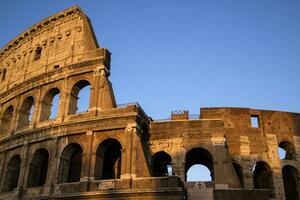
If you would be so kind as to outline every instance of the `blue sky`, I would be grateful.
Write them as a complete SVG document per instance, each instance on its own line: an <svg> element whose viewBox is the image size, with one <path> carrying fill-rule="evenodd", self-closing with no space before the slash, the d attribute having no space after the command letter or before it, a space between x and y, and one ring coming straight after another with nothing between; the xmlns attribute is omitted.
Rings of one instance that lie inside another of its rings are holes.
<svg viewBox="0 0 300 200"><path fill-rule="evenodd" d="M46 17L76 4L80 6L91 19L96 35L101 46L109 49L112 53L112 73L110 78L112 82L118 104L133 102L139 102L147 114L155 118L167 118L172 110L186 109L193 113L199 113L199 107L229 106L234 107L245 107L300 112L300 93L298 88L300 84L299 74L300 52L300 1L258 0L218 0L163 1L155 0L123 1L119 0L101 1L92 0L80 1L68 1L42 0L44 1L2 0L0 6L1 47L32 25Z"/></svg>

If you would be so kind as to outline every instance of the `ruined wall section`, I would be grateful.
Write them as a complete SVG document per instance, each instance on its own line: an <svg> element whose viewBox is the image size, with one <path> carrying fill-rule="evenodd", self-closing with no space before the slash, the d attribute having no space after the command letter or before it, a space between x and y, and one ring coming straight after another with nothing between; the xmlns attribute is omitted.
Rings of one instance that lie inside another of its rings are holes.
<svg viewBox="0 0 300 200"><path fill-rule="evenodd" d="M246 108L201 108L200 119L190 119L186 116L182 116L172 117L171 120L152 122L150 127L151 143L150 147L153 154L163 151L169 154L172 158L172 162L175 173L185 180L186 176L184 168L186 162L185 158L190 149L197 148L203 148L209 151L213 157L214 169L214 180L215 188L239 188L254 189L253 174L253 169L258 162L263 162L270 166L272 173L273 187L272 191L273 195L277 199L284 199L284 189L282 177L282 168L287 165L295 167L298 171L300 170L299 161L299 136L300 130L299 126L300 118L299 114L293 113L274 111L259 110ZM238 164L241 168L242 172L243 186L239 184L239 180L232 163ZM285 149L290 156L283 159L279 159L278 148L283 146L288 144Z"/></svg>
<svg viewBox="0 0 300 200"><path fill-rule="evenodd" d="M260 161L267 163L270 167L272 171L273 186L273 195L278 199L284 199L284 190L282 170L284 166L289 165L295 167L298 171L300 170L299 161L299 137L300 129L299 127L300 115L295 113L272 111L260 110L245 108L215 108L207 109L201 109L201 119L208 119L217 115L223 119L226 139L229 155L231 159L237 162L242 166L245 188L253 188L253 170L257 162ZM279 158L278 149L283 144L289 144L286 150L291 156L281 159ZM258 122L256 126L251 123L251 118L256 118Z"/></svg>
<svg viewBox="0 0 300 200"><path fill-rule="evenodd" d="M38 128L56 125L63 122L71 121L75 122L79 119L85 118L86 120L94 116L98 115L100 110L114 108L116 104L112 86L109 80L110 72L110 52L106 49L99 47L89 20L79 7L75 6L45 19L28 29L6 45L0 52L0 112L1 116L0 125L0 138L25 131L32 130ZM60 101L58 107L58 112L56 118L49 120L43 111L44 105L52 103L46 101L46 97L53 88L58 91ZM77 103L76 91L85 86L81 85L83 84L90 85L89 109L86 113L76 114L77 107ZM25 101L28 97L33 99L33 111L30 123L21 120L24 112L23 106ZM80 82L85 82L79 86Z"/></svg>
<svg viewBox="0 0 300 200"><path fill-rule="evenodd" d="M245 108L201 108L201 119L213 119L217 117L224 120L224 126L227 143L230 154L234 155L238 155L243 154L243 149L239 148L244 145L244 141L249 141L249 154L262 154L268 150L267 144L266 142L268 135L273 135L277 137L278 144L283 141L288 141L294 144L293 137L299 137L300 133L300 125L299 127L300 116L299 114L293 113L273 111L260 110ZM251 117L257 117L259 123L257 127L252 127L251 122Z"/></svg>
<svg viewBox="0 0 300 200"><path fill-rule="evenodd" d="M98 45L88 18L83 13L79 8L75 6L49 17L33 26L21 34L15 39L6 45L1 51L0 64L1 70L5 69L6 71L5 78L3 78L3 71L1 75L0 91L11 88L33 77L52 70L56 68L65 66L75 62L86 60L92 57L97 57L101 56L102 50L98 49Z"/></svg>

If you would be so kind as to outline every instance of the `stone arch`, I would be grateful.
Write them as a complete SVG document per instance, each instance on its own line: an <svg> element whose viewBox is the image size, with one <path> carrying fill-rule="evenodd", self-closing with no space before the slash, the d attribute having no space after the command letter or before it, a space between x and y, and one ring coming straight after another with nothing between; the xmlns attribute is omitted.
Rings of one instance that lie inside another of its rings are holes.
<svg viewBox="0 0 300 200"><path fill-rule="evenodd" d="M59 101L55 103L54 101L57 97L59 99L60 94L60 90L59 89L55 87L55 88L50 89L43 98L42 101L41 109L42 111L40 117L40 121L44 121L49 119L53 119L57 117L57 114L59 106ZM56 113L52 113L55 112L56 110Z"/></svg>
<svg viewBox="0 0 300 200"><path fill-rule="evenodd" d="M18 128L21 128L29 125L32 120L32 118L34 107L34 99L31 95L24 100L20 109L19 112Z"/></svg>
<svg viewBox="0 0 300 200"><path fill-rule="evenodd" d="M284 187L286 200L298 200L299 198L299 189L298 191L299 185L299 174L298 170L294 167L290 165L285 165L282 169L282 174Z"/></svg>
<svg viewBox="0 0 300 200"><path fill-rule="evenodd" d="M280 142L278 146L278 148L282 148L280 149L284 150L285 153L284 158L281 159L289 160L293 160L295 157L295 149L294 145L290 142L285 140L285 141Z"/></svg>
<svg viewBox="0 0 300 200"><path fill-rule="evenodd" d="M14 109L12 105L10 105L10 106L6 108L6 109L2 115L1 120L1 132L4 134L10 130L11 129L11 125L13 116Z"/></svg>
<svg viewBox="0 0 300 200"><path fill-rule="evenodd" d="M116 179L120 178L121 172L121 166L122 148L121 144L118 140L111 138L104 140L98 147L96 153L96 158L95 175L95 179Z"/></svg>
<svg viewBox="0 0 300 200"><path fill-rule="evenodd" d="M171 166L172 160L171 156L167 153L164 151L158 151L160 152L156 152L152 157L151 161L153 176L158 177L164 176L168 176L169 175L168 171L168 167Z"/></svg>
<svg viewBox="0 0 300 200"><path fill-rule="evenodd" d="M273 178L273 173L270 166L265 162L263 161L259 161L254 165L253 172L253 178L254 188L257 189L269 189L273 192L274 187Z"/></svg>
<svg viewBox="0 0 300 200"><path fill-rule="evenodd" d="M82 148L79 144L75 143L69 143L63 150L60 155L59 167L58 174L59 179L58 181L59 183L72 182L76 182L80 181L81 176L82 160L83 152Z"/></svg>
<svg viewBox="0 0 300 200"><path fill-rule="evenodd" d="M238 162L233 161L232 164L236 174L239 180L240 184L241 187L245 187L244 186L243 171L242 166L237 163Z"/></svg>
<svg viewBox="0 0 300 200"><path fill-rule="evenodd" d="M46 183L48 168L49 158L49 154L47 150L43 148L38 150L34 153L34 154L32 159L29 165L29 169L27 182L27 186L30 187L42 186L43 185Z"/></svg>
<svg viewBox="0 0 300 200"><path fill-rule="evenodd" d="M69 108L68 113L69 115L74 114L81 112L86 112L86 110L78 110L79 100L83 98L83 95L81 98L80 93L85 88L89 89L88 90L88 97L89 95L88 104L89 104L87 108L88 110L90 106L90 86L90 82L86 80L81 80L77 82L76 82L72 88L70 93L70 97Z"/></svg>
<svg viewBox="0 0 300 200"><path fill-rule="evenodd" d="M21 159L19 155L13 155L15 156L11 157L6 167L6 171L3 184L2 192L8 192L14 190L18 185L19 175L20 173Z"/></svg>
<svg viewBox="0 0 300 200"><path fill-rule="evenodd" d="M194 148L190 150L186 153L185 160L185 180L187 180L187 175L188 171L192 166L196 165L200 165L204 166L208 169L210 173L211 181L214 181L214 170L213 157L209 151L203 148L199 147L198 148Z"/></svg>

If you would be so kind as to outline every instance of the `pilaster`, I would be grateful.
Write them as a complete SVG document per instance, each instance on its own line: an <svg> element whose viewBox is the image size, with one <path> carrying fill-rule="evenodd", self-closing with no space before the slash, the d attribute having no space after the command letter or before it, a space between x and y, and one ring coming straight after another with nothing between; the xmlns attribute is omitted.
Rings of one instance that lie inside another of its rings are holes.
<svg viewBox="0 0 300 200"><path fill-rule="evenodd" d="M3 183L5 174L4 175L5 167L6 155L7 155L6 151L4 152L0 152L0 193L2 190L2 184L5 184Z"/></svg>
<svg viewBox="0 0 300 200"><path fill-rule="evenodd" d="M52 140L51 145L51 149L53 149L51 159L49 160L50 168L47 177L46 184L53 185L58 183L58 174L59 156L59 151L58 147L59 141L57 137L54 137Z"/></svg>
<svg viewBox="0 0 300 200"><path fill-rule="evenodd" d="M94 167L91 162L92 162L92 151L93 145L94 133L91 131L87 131L86 134L86 151L83 156L84 160L82 162L82 175L80 180L83 181L87 181L91 179L94 179L93 173L94 169Z"/></svg>
<svg viewBox="0 0 300 200"><path fill-rule="evenodd" d="M41 97L41 87L39 87L37 91L38 91L36 97L35 95L34 103L34 107L32 119L31 125L32 123L34 128L36 124L39 123L40 116L42 111L42 102L43 104Z"/></svg>
<svg viewBox="0 0 300 200"><path fill-rule="evenodd" d="M126 138L126 151L123 157L123 153L122 151L121 175L121 179L131 178L135 178L136 176L136 167L134 162L136 157L136 152L133 145L134 135L136 135L137 124L135 123L129 123L126 128L125 131L124 137Z"/></svg>
<svg viewBox="0 0 300 200"><path fill-rule="evenodd" d="M272 169L273 181L274 189L273 187L273 192L275 192L274 196L275 194L276 199L285 199L283 182L282 178L281 169L281 163L278 154L278 147L277 136L274 134L266 134L266 142L268 150L267 152L269 163Z"/></svg>
<svg viewBox="0 0 300 200"><path fill-rule="evenodd" d="M22 149L21 164L20 169L20 173L18 183L18 187L26 187L26 175L28 163L29 146L29 144L28 143L24 143Z"/></svg>

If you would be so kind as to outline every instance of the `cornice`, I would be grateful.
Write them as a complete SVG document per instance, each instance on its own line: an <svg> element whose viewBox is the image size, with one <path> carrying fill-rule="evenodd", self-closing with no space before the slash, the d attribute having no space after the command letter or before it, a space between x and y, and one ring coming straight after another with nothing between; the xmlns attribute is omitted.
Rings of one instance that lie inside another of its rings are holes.
<svg viewBox="0 0 300 200"><path fill-rule="evenodd" d="M84 13L80 7L76 6L73 6L69 8L53 15L39 22L32 26L5 45L0 51L0 58L4 57L8 54L9 54L11 50L14 50L19 47L20 44L22 44L27 41L32 39L37 33L41 31L46 27L50 26L54 23L59 20L63 20L65 18L74 14L79 14L84 17L86 17Z"/></svg>

